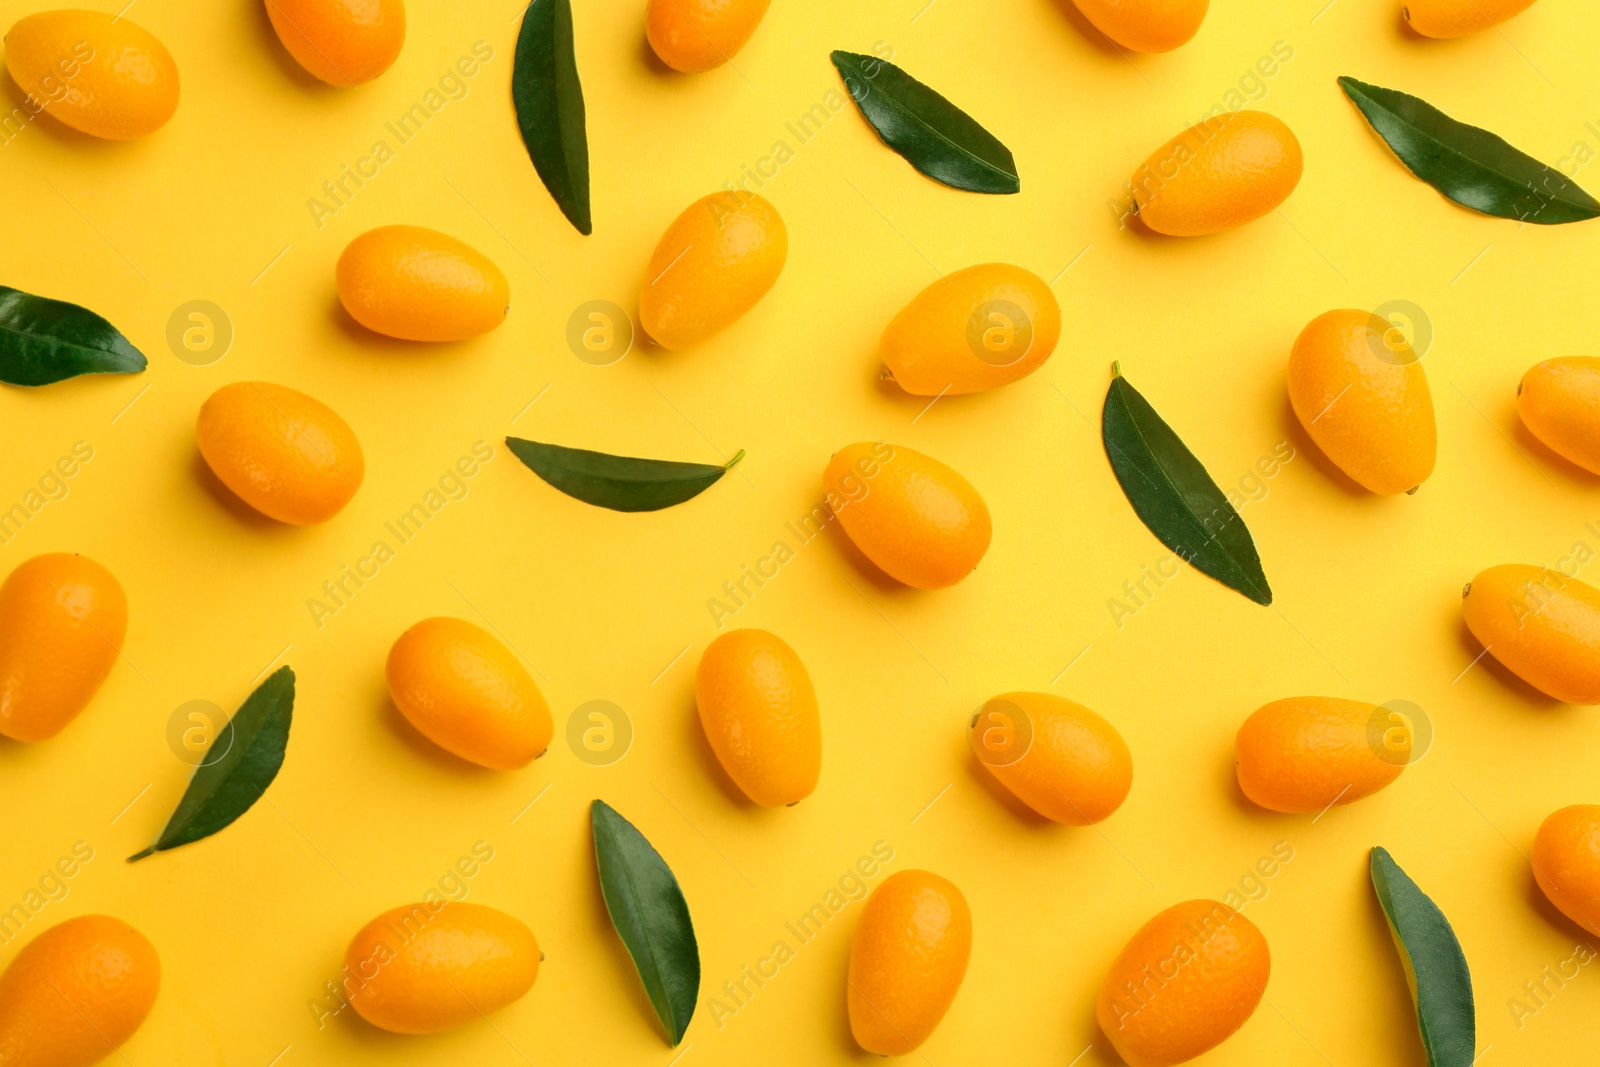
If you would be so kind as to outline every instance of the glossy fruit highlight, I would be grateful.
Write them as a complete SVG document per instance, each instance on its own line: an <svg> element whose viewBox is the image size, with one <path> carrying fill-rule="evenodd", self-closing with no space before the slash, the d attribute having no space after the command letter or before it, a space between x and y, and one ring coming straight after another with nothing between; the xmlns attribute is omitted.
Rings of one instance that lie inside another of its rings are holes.
<svg viewBox="0 0 1600 1067"><path fill-rule="evenodd" d="M170 53L151 33L122 16L93 11L63 10L28 15L14 24L5 37L5 66L20 89L54 118L82 132L105 139L130 140L149 134L166 124L177 108L179 97L178 71Z"/></svg>
<svg viewBox="0 0 1600 1067"><path fill-rule="evenodd" d="M1054 352L1061 330L1060 308L1047 283L1026 269L1006 264L982 264L954 272L927 287L896 315L881 336L879 355L896 383L908 393L924 396L959 395L990 389L1021 379L1036 370Z"/></svg>
<svg viewBox="0 0 1600 1067"><path fill-rule="evenodd" d="M1188 129L1157 150L1135 172L1130 181L1139 218L1153 231L1174 236L1196 236L1219 232L1255 220L1279 207L1296 188L1303 171L1302 149L1293 133L1280 119L1262 112L1243 110L1215 117Z"/></svg>
<svg viewBox="0 0 1600 1067"><path fill-rule="evenodd" d="M813 793L820 773L822 738L816 695L808 673L794 650L777 636L762 630L748 629L725 633L714 640L704 651L696 675L696 695L700 718L708 740L720 763L739 788L752 800L764 806L792 805Z"/></svg>
<svg viewBox="0 0 1600 1067"><path fill-rule="evenodd" d="M18 565L0 587L0 734L18 741L37 742L55 736L86 707L117 661L127 628L127 601L120 583L105 567L85 557L64 552L37 556Z"/></svg>
<svg viewBox="0 0 1600 1067"><path fill-rule="evenodd" d="M426 902L395 908L376 917L356 934L345 955L346 984L355 986L349 1001L364 1020L382 1029L401 1034L432 1034L473 1022L523 997L535 984L542 956L536 938L525 924L504 912L474 903L447 901L435 897Z"/></svg>
<svg viewBox="0 0 1600 1067"><path fill-rule="evenodd" d="M649 0L646 15L646 32L649 43L658 57L671 68L685 73L703 72L725 64L742 48L756 30L768 8L770 0Z"/></svg>
<svg viewBox="0 0 1600 1067"><path fill-rule="evenodd" d="M88 914L53 925L24 946L0 977L0 1064L4 1067L86 1067L114 1056L145 1020L158 996L162 968L155 948L140 932L117 918Z"/></svg>
<svg viewBox="0 0 1600 1067"><path fill-rule="evenodd" d="M503 323L509 308L509 282L497 266L477 250L448 235L422 227L395 224L368 231L351 242L338 259L335 279L341 303L355 320L372 331L403 340L430 342L459 341L485 334Z"/></svg>
<svg viewBox="0 0 1600 1067"><path fill-rule="evenodd" d="M1288 390L1293 409L1309 435L1333 463L1362 486L1377 494L1390 495L1413 491L1432 474L1436 460L1437 438L1431 393L1418 356L1397 330L1371 312L1348 309L1327 312L1309 323L1294 344L1288 367Z"/></svg>
<svg viewBox="0 0 1600 1067"><path fill-rule="evenodd" d="M1531 6L1534 0L1404 0L1401 10L1405 21L1418 33L1435 38L1454 38L1487 29L1519 14Z"/></svg>
<svg viewBox="0 0 1600 1067"><path fill-rule="evenodd" d="M1247 717L1236 738L1236 772L1241 789L1252 802L1271 810L1287 813L1319 813L1331 806L1352 803L1389 785L1405 768L1411 749L1410 727L1394 726L1379 706L1331 697L1298 697L1271 702ZM1391 733L1401 730L1405 736L1397 741Z"/></svg>
<svg viewBox="0 0 1600 1067"><path fill-rule="evenodd" d="M941 1021L960 988L970 956L972 931L970 911L961 890L944 878L923 870L905 870L892 875L876 888L866 902L851 944L847 986L847 1006L852 1035L863 1050L881 1055L902 1055L919 1048Z"/></svg>
<svg viewBox="0 0 1600 1067"><path fill-rule="evenodd" d="M389 691L398 709L413 726L436 744L462 758L489 768L507 770L521 768L546 751L554 732L552 718L542 693L514 654L488 632L468 622L450 617L434 617L415 624L398 638L389 653L386 670Z"/></svg>
<svg viewBox="0 0 1600 1067"><path fill-rule="evenodd" d="M1082 827L1105 820L1122 805L1131 787L1133 771L1129 750L1114 726L1096 713L1072 701L1046 693L1010 692L990 699L969 722L970 743L982 764L1008 789L1038 814L1060 823Z"/></svg>
<svg viewBox="0 0 1600 1067"><path fill-rule="evenodd" d="M775 207L759 195L718 191L690 205L666 230L649 260L640 297L640 319L645 332L660 346L673 351L691 347L717 334L748 312L776 283L787 256L787 230Z"/></svg>
<svg viewBox="0 0 1600 1067"><path fill-rule="evenodd" d="M1549 448L1573 463L1593 473L1600 474L1600 357L1563 357L1544 361L1529 369L1519 384L1516 403L1519 415L1530 432Z"/></svg>
<svg viewBox="0 0 1600 1067"><path fill-rule="evenodd" d="M1510 564L1488 568L1473 579L1463 592L1464 617L1471 632L1498 661L1535 688L1559 700L1582 705L1600 704L1600 590L1556 571L1534 566Z"/></svg>
<svg viewBox="0 0 1600 1067"><path fill-rule="evenodd" d="M1265 991L1270 971L1269 947L1259 929L1232 908L1212 900L1192 900L1164 910L1138 930L1113 963L1100 990L1097 1007L1099 1025L1129 1067L1168 1067L1194 1058L1222 1043L1250 1018Z"/></svg>
<svg viewBox="0 0 1600 1067"><path fill-rule="evenodd" d="M1530 858L1536 882L1549 900L1566 916L1592 934L1600 935L1600 805L1572 805L1554 812L1543 821L1535 835Z"/></svg>
<svg viewBox="0 0 1600 1067"><path fill-rule="evenodd" d="M220 481L251 507L276 520L295 525L316 524L332 518L350 501L364 479L364 455L349 425L322 402L290 388L265 382L238 382L220 388L202 405L197 422L197 442L202 456Z"/></svg>
<svg viewBox="0 0 1600 1067"><path fill-rule="evenodd" d="M1209 0L1074 0L1078 9L1095 27L1122 47L1141 53L1159 53L1173 50L1193 38L1207 14Z"/></svg>
<svg viewBox="0 0 1600 1067"><path fill-rule="evenodd" d="M406 20L403 0L265 0L268 16L283 45L304 69L323 82L340 87L350 87L372 80L388 69L399 55L405 38Z"/></svg>
<svg viewBox="0 0 1600 1067"><path fill-rule="evenodd" d="M943 588L961 580L978 565L988 548L992 532L990 515L981 497L965 478L941 462L908 448L864 441L842 449L831 458L823 477L828 505L854 543L872 562L896 580L921 589Z"/></svg>

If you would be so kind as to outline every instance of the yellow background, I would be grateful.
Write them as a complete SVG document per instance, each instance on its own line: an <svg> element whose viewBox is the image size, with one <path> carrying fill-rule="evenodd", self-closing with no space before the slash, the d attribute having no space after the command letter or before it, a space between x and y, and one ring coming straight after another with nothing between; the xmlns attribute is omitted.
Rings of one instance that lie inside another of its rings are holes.
<svg viewBox="0 0 1600 1067"><path fill-rule="evenodd" d="M1495 33L1428 43L1403 31L1393 0L1218 0L1194 42L1169 55L1124 57L1053 0L776 3L733 66L687 78L661 69L644 43L642 0L588 0L574 14L592 157L595 235L575 234L541 186L518 137L508 90L519 5L411 0L405 52L380 80L350 92L315 84L286 56L256 0L209 4L140 0L127 14L167 43L182 70L183 102L169 126L136 144L97 143L41 118L0 149L7 213L0 282L99 310L151 357L147 374L0 391L0 506L10 508L78 440L95 456L0 554L0 570L42 551L78 550L110 566L131 601L125 658L85 714L50 743L0 745L0 907L10 908L80 839L96 853L25 935L79 913L114 912L152 937L166 968L157 1009L124 1051L131 1064L583 1063L846 1063L866 1060L849 1039L842 989L854 903L719 1028L706 999L756 961L879 840L895 850L884 873L922 866L955 880L974 910L975 946L962 992L919 1058L930 1064L1116 1062L1092 1018L1105 966L1136 927L1174 901L1226 895L1281 841L1295 852L1247 910L1274 954L1266 1003L1206 1064L1422 1063L1403 977L1366 878L1366 849L1383 843L1451 918L1472 965L1483 1065L1573 1062L1592 1048L1600 979L1587 968L1518 1028L1506 1003L1586 936L1543 903L1522 854L1548 811L1596 798L1594 712L1547 702L1485 659L1460 622L1459 588L1489 564L1558 562L1593 533L1596 483L1527 439L1513 412L1515 382L1539 358L1592 351L1596 223L1548 229L1479 217L1444 201L1395 162L1334 85L1341 73L1414 92L1552 164L1600 136L1599 12L1583 0L1545 0ZM966 474L993 510L995 540L980 569L951 590L895 588L833 532L805 547L730 623L775 630L799 650L819 690L827 742L819 790L794 810L761 811L742 801L708 752L693 709L693 667L715 631L706 602L819 501L821 469L837 446L878 438L926 451ZM532 994L483 1023L426 1039L382 1034L347 1012L318 1029L312 1008L354 931L379 911L419 899L481 840L494 848L467 897L526 920L549 956ZM1417 496L1382 500L1355 490L1314 453L1288 410L1283 367L1294 336L1318 312L1416 302L1437 331L1426 362L1439 419L1440 465ZM595 298L633 307L653 243L677 212L769 154L780 138L797 151L764 190L788 222L790 259L776 288L734 328L692 352L638 349L608 368L575 359L564 338L572 309ZM1266 609L1188 570L1118 628L1106 602L1167 554L1124 501L1098 442L1098 411L1113 358L1228 488L1284 440L1298 451L1244 510L1278 600ZM1304 144L1306 176L1281 213L1219 237L1173 241L1118 228L1108 204L1146 154L1219 101L1281 40L1293 49L1257 105L1287 120ZM874 348L884 322L939 272L1000 259L1053 279L1067 325L1054 358L1021 384L932 406L877 384ZM535 666L558 723L552 752L520 773L483 772L437 752L403 723L386 698L382 660L401 629L434 613L489 621ZM1243 717L1269 699L1311 693L1420 704L1437 732L1431 752L1385 792L1312 822L1253 809L1233 784L1232 737ZM297 530L252 517L206 474L193 441L196 408L223 383L265 379L309 391L348 418L367 454L366 484L334 522ZM1132 796L1098 829L1047 826L998 793L967 750L963 727L978 702L1008 689L1043 689L1083 701L1119 726L1135 756ZM487 338L455 346L401 345L361 331L338 308L332 267L343 245L368 228L401 221L449 231L491 255L512 279L511 317ZM802 148L784 126L840 87L827 52L879 43L1014 149L1024 192L1008 198L959 193L925 179L881 145L852 107ZM173 709L199 698L234 709L273 662L292 664L300 685L287 761L268 799L215 838L129 866L121 859L153 841L190 777L165 740ZM703 997L681 1050L668 1049L604 913L593 871L586 809L601 796L634 821L676 870L697 920ZM743 465L693 503L652 515L616 515L560 496L506 452L506 433L625 454L715 462L748 448ZM469 488L319 630L306 605L480 439L496 450ZM469 86L319 230L306 204L481 39L495 52ZM606 768L581 763L563 741L567 715L591 698L617 702L637 730L627 757ZM164 341L172 310L197 297L223 306L237 334L227 357L202 368L179 361Z"/></svg>

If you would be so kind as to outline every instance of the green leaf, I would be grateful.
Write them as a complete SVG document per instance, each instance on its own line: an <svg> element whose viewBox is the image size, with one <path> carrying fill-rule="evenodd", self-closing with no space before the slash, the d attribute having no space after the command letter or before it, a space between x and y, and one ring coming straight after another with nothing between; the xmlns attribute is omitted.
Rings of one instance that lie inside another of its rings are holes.
<svg viewBox="0 0 1600 1067"><path fill-rule="evenodd" d="M549 484L567 494L589 504L625 512L655 511L681 503L695 497L715 483L745 455L742 449L725 466L624 457L509 437L505 441L514 455Z"/></svg>
<svg viewBox="0 0 1600 1067"><path fill-rule="evenodd" d="M591 234L589 167L584 102L575 59L571 0L531 0L525 11L514 56L512 94L522 138L542 181L566 217L581 234Z"/></svg>
<svg viewBox="0 0 1600 1067"><path fill-rule="evenodd" d="M1020 181L1011 151L972 118L935 91L892 64L870 56L835 50L830 55L855 103L885 143L927 176L954 188L984 193L1011 194L1020 192Z"/></svg>
<svg viewBox="0 0 1600 1067"><path fill-rule="evenodd" d="M1114 375L1103 409L1103 441L1110 463L1129 502L1151 532L1186 562L1260 604L1271 605L1272 595L1251 535L1236 510L1190 450L1136 389L1126 382L1114 364Z"/></svg>
<svg viewBox="0 0 1600 1067"><path fill-rule="evenodd" d="M0 382L24 386L39 386L87 374L117 374L142 372L148 360L114 327L102 317L78 305L41 297L0 285Z"/></svg>
<svg viewBox="0 0 1600 1067"><path fill-rule="evenodd" d="M674 1047L681 1041L694 1011L701 975L697 944L685 898L674 875L659 854L631 823L598 798L590 807L597 867L604 900L611 920L635 964L649 998Z"/></svg>
<svg viewBox="0 0 1600 1067"><path fill-rule="evenodd" d="M1371 85L1343 76L1338 83L1400 160L1417 176L1451 200L1484 214L1546 225L1576 222L1600 216L1600 203L1558 171L1525 154L1491 132L1456 121L1424 101L1402 92Z"/></svg>
<svg viewBox="0 0 1600 1067"><path fill-rule="evenodd" d="M1475 1058L1475 1022L1473 993L1466 959L1454 932L1438 906L1412 881L1381 846L1371 850L1370 868L1373 885L1400 953L1417 1012L1419 1027L1429 1067L1470 1067Z"/></svg>
<svg viewBox="0 0 1600 1067"><path fill-rule="evenodd" d="M154 844L129 858L129 862L206 838L231 824L252 807L272 782L283 763L292 716L295 685L294 672L286 665L264 680L217 735L163 832Z"/></svg>

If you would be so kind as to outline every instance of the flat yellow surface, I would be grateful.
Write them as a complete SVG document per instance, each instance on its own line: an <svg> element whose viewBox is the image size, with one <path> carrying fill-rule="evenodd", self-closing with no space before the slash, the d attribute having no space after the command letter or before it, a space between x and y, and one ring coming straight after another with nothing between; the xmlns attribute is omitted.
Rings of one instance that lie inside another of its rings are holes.
<svg viewBox="0 0 1600 1067"><path fill-rule="evenodd" d="M1402 170L1334 85L1341 73L1414 92L1553 164L1600 144L1599 10L1584 0L1544 0L1497 32L1443 44L1409 36L1392 0L1218 0L1195 41L1170 55L1125 57L1053 0L776 3L734 65L688 78L661 69L644 43L642 0L584 0L575 14L592 154L595 235L575 234L542 188L518 138L509 93L518 4L411 2L405 53L379 81L344 93L310 81L280 47L257 0L210 4L142 0L127 13L166 42L182 70L182 105L167 128L136 144L95 143L41 117L0 146L6 213L0 282L99 310L151 357L148 373L0 391L0 508L24 501L57 459L84 441L93 456L0 550L0 571L42 551L82 551L119 575L131 603L124 660L80 719L44 745L0 744L0 906L40 904L0 959L55 922L90 911L121 915L155 941L166 969L159 1005L118 1061L145 1065L639 1063L866 1063L848 1035L843 982L856 901L803 944L787 929L881 841L894 855L875 877L918 866L952 878L972 903L975 947L961 995L918 1059L931 1065L1115 1063L1092 1012L1103 971L1133 929L1170 903L1240 891L1273 949L1267 1003L1204 1064L1421 1064L1404 978L1366 879L1367 848L1384 843L1453 921L1473 970L1483 1065L1576 1062L1590 1054L1600 981L1587 970L1533 1001L1523 986L1562 966L1585 935L1543 902L1523 854L1545 813L1597 797L1595 712L1550 703L1485 659L1460 622L1460 586L1489 564L1555 562L1600 544L1595 482L1528 439L1512 408L1516 381L1539 358L1592 351L1597 224L1526 228L1457 209ZM1316 313L1400 299L1424 308L1436 335L1426 363L1440 423L1438 470L1415 497L1376 499L1333 473L1294 423L1283 381L1291 341ZM440 887L526 920L549 956L531 995L482 1023L430 1038L401 1038L316 1008L352 934L371 916ZM564 338L572 310L596 298L633 308L656 237L686 204L768 161L781 141L793 155L761 189L788 221L790 260L771 295L726 334L685 354L640 347L606 368L575 359ZM773 629L799 650L820 694L826 750L819 790L793 810L753 809L716 766L693 711L693 668L717 630L707 603L785 540L796 555L725 624ZM1278 600L1266 609L1187 569L1118 621L1107 603L1169 556L1125 503L1100 447L1097 415L1114 358L1226 487L1237 488ZM803 546L787 528L820 501L820 473L834 448L877 438L929 452L968 476L993 510L994 545L973 576L940 593L894 587L833 531ZM1066 324L1054 358L1020 385L932 405L876 383L875 341L891 315L942 271L999 259L1053 279ZM411 732L386 698L382 661L405 626L438 613L494 626L533 667L558 721L551 753L520 773L480 772ZM1307 693L1418 703L1437 734L1431 752L1385 792L1312 821L1253 809L1233 782L1233 732L1263 702ZM305 389L347 417L366 450L367 482L334 522L297 530L256 518L210 479L193 442L196 409L216 387L251 378ZM1306 177L1280 213L1218 237L1179 241L1119 229L1109 203L1149 152L1209 109L1250 100L1288 121L1304 145ZM1126 806L1093 830L1046 825L1000 794L965 746L965 721L982 699L1011 689L1049 690L1097 708L1129 741L1137 773ZM332 286L338 252L366 228L403 222L444 229L491 255L512 280L510 319L481 341L430 347L381 340L346 319ZM234 708L274 663L292 664L300 683L287 764L263 802L218 837L129 866L121 859L153 841L190 777L166 740L174 710L194 699ZM586 809L599 796L635 821L684 884L704 958L702 999L682 1048L669 1049L606 917L594 875ZM882 146L853 108L835 111L803 145L788 124L841 89L827 52L877 49L963 106L1016 152L1022 195L990 198L936 186ZM649 515L617 515L560 496L505 451L507 433L615 453L743 464L692 504ZM596 698L624 708L636 733L628 755L608 767L582 763L563 739L571 711ZM173 309L198 298L223 307L235 333L227 356L205 367L180 361L165 340ZM385 129L476 48L493 54L407 144ZM307 202L380 141L394 156L318 225ZM308 604L380 540L395 556L320 624ZM722 992L782 940L794 957L749 997ZM95 857L45 898L29 892L81 840ZM420 502L438 506L422 532L402 546L384 526ZM482 440L494 455L469 481L440 480ZM1285 441L1296 456L1267 480L1251 471ZM1294 859L1259 882L1251 871L1283 841ZM481 841L493 860L451 879Z"/></svg>

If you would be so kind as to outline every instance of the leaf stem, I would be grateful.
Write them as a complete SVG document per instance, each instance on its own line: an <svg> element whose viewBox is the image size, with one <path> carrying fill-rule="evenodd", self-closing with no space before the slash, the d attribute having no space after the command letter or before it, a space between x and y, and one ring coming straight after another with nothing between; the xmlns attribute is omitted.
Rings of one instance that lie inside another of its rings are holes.
<svg viewBox="0 0 1600 1067"><path fill-rule="evenodd" d="M1113 361L1112 366L1113 378L1120 378L1122 375L1120 368L1120 361Z"/></svg>
<svg viewBox="0 0 1600 1067"><path fill-rule="evenodd" d="M734 457L724 465L724 470L729 470L741 461L746 456L746 450L740 449Z"/></svg>
<svg viewBox="0 0 1600 1067"><path fill-rule="evenodd" d="M153 845L127 858L126 862L132 863L154 854L157 848Z"/></svg>

